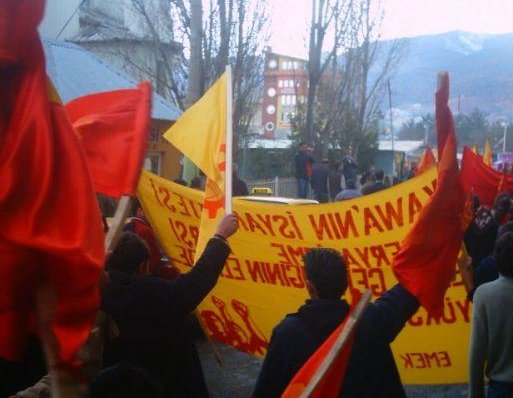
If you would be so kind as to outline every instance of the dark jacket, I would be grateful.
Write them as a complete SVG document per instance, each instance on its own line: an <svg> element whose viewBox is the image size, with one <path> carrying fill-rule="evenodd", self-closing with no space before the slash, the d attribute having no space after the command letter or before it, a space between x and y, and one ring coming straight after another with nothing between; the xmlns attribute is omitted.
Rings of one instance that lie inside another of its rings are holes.
<svg viewBox="0 0 513 398"><path fill-rule="evenodd" d="M304 179L308 179L310 177L308 174L308 170L310 167L310 171L313 163L313 158L310 156L302 152L300 152L295 156L296 178Z"/></svg>
<svg viewBox="0 0 513 398"><path fill-rule="evenodd" d="M357 173L357 164L353 158L349 156L345 156L343 160L343 173L345 181L355 181L356 183Z"/></svg>
<svg viewBox="0 0 513 398"><path fill-rule="evenodd" d="M419 306L417 300L400 285L396 285L367 308L357 331L348 367L340 396L346 398L400 398L405 396L396 365L389 345L396 337ZM271 398L280 396L294 375L329 335L342 321L350 309L345 300L308 300L297 313L289 315L274 329L267 354L255 387L254 396Z"/></svg>
<svg viewBox="0 0 513 398"><path fill-rule="evenodd" d="M314 167L312 173L310 184L314 192L317 193L328 194L328 180L329 170L326 165L319 165Z"/></svg>
<svg viewBox="0 0 513 398"><path fill-rule="evenodd" d="M246 183L236 175L233 175L232 180L232 195L235 196L248 196L249 192Z"/></svg>
<svg viewBox="0 0 513 398"><path fill-rule="evenodd" d="M208 394L198 356L190 334L186 327L186 317L205 297L215 285L230 251L228 245L220 239L214 238L209 241L201 257L191 270L172 281L167 281L154 276L138 277L121 272L110 272L110 285L102 292L102 308L114 319L120 330L119 338L105 348L105 367L121 361L125 361L146 369L155 374L163 383L167 396L186 397L206 397Z"/></svg>
<svg viewBox="0 0 513 398"><path fill-rule="evenodd" d="M377 181L372 184L367 186L362 187L361 191L362 195L366 195L374 193L382 190L386 188L386 186L381 181Z"/></svg>

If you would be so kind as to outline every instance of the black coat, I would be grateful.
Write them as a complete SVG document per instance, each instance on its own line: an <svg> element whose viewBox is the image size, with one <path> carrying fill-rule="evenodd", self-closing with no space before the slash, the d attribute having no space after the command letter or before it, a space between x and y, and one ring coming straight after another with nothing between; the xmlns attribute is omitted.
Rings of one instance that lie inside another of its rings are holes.
<svg viewBox="0 0 513 398"><path fill-rule="evenodd" d="M418 309L418 301L400 285L396 285L367 308L357 331L348 367L340 396L346 398L401 398L405 396L396 365L389 345L401 331L407 321ZM306 361L347 315L350 306L343 300L308 300L297 313L289 315L274 329L267 355L263 364L254 392L254 397L271 398L280 396L292 378Z"/></svg>
<svg viewBox="0 0 513 398"><path fill-rule="evenodd" d="M323 165L319 165L314 167L312 173L310 184L314 192L318 194L328 194L328 182L329 170L327 166Z"/></svg>
<svg viewBox="0 0 513 398"><path fill-rule="evenodd" d="M201 257L191 271L171 281L167 281L154 276L138 277L121 272L110 272L110 285L102 292L102 308L111 315L119 327L120 333L118 339L106 347L105 356L105 365L109 366L120 361L125 361L146 369L155 374L163 383L167 396L180 397L204 397L208 394L197 352L186 324L186 318L206 296L215 285L230 251L228 245L220 239L214 238L209 241Z"/></svg>
<svg viewBox="0 0 513 398"><path fill-rule="evenodd" d="M307 179L309 178L307 170L308 168L307 164L311 167L314 162L312 157L302 152L298 152L294 158L295 162L296 174L296 178L301 179Z"/></svg>
<svg viewBox="0 0 513 398"><path fill-rule="evenodd" d="M362 187L361 191L362 195L367 195L386 189L386 186L381 181L377 181L372 184L367 186Z"/></svg>

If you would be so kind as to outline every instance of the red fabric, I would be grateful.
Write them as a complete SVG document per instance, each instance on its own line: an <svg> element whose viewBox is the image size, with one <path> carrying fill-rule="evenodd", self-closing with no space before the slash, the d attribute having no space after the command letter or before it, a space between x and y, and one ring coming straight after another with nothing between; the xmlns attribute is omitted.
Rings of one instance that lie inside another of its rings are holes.
<svg viewBox="0 0 513 398"><path fill-rule="evenodd" d="M471 148L465 147L463 153L462 165L461 170L462 181L465 192L469 192L476 195L479 199L481 204L491 208L498 193L505 192L513 195L513 176L502 173L485 164L482 157L472 152Z"/></svg>
<svg viewBox="0 0 513 398"><path fill-rule="evenodd" d="M79 136L86 155L96 191L114 197L118 198L122 195L135 195L136 188L147 147L148 135L150 130L151 92L150 84L146 82L140 85L138 89L129 89L100 93L86 96L73 100L66 105L66 109L75 130Z"/></svg>
<svg viewBox="0 0 513 398"><path fill-rule="evenodd" d="M448 105L449 97L449 75L446 73L441 76L442 82L440 87L435 94L435 116L437 139L437 149L438 159L441 160L447 138L450 134L454 134L454 122L453 117Z"/></svg>
<svg viewBox="0 0 513 398"><path fill-rule="evenodd" d="M297 398L307 385L330 351L346 324L361 296L360 292L354 291L351 310L344 320L331 334L326 340L312 355L295 375L282 395L282 398ZM343 383L345 373L347 369L354 340L355 333L353 332L346 344L332 364L332 365L311 395L314 398L333 398L338 397Z"/></svg>
<svg viewBox="0 0 513 398"><path fill-rule="evenodd" d="M444 123L437 123L438 137L446 137L444 150L441 154L438 170L438 181L436 190L423 208L417 220L410 229L402 244L401 250L396 254L393 264L393 270L399 282L412 294L417 297L422 306L434 317L438 317L442 315L444 303L444 295L456 271L455 264L462 242L465 219L465 196L461 182L456 156L456 143L452 115L447 102L436 101L436 119ZM437 98L448 98L448 77L443 86L436 94Z"/></svg>
<svg viewBox="0 0 513 398"><path fill-rule="evenodd" d="M436 160L432 151L430 147L428 145L427 147L424 156L420 165L415 172L415 176L422 174L424 172L432 167L436 165Z"/></svg>
<svg viewBox="0 0 513 398"><path fill-rule="evenodd" d="M35 293L39 286L50 284L56 296L55 312L49 328L58 342L58 357L62 365L76 365L76 353L87 338L96 316L99 303L98 282L104 261L104 237L100 213L94 194L85 158L62 105L49 101L50 92L46 75L43 48L36 30L44 5L43 0L3 0L0 9L0 21L6 21L19 28L12 32L11 43L0 34L0 64L11 64L10 69L0 68L0 87L3 94L0 109L10 111L2 114L2 129L0 133L0 217L2 223L0 233L0 356L13 361L20 358L28 332L30 320L35 318ZM21 48L9 48L12 42L26 44ZM9 82L9 92L4 92L5 82Z"/></svg>

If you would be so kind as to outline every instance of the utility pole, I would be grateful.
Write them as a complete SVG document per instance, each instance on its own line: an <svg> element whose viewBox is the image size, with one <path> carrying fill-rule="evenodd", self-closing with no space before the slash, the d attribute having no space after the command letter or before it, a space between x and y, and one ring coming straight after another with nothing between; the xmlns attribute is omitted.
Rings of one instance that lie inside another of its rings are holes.
<svg viewBox="0 0 513 398"><path fill-rule="evenodd" d="M390 80L389 78L387 82L388 94L389 103L390 125L391 138L392 148L392 173L394 178L395 176L396 169L395 164L395 150L394 145L395 147L394 138L393 117L392 104L391 89L390 84Z"/></svg>

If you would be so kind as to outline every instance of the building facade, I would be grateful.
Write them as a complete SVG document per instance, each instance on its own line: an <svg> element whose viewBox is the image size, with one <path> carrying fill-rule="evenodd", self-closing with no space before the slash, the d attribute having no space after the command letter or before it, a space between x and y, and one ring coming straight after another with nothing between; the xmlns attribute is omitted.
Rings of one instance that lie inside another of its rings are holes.
<svg viewBox="0 0 513 398"><path fill-rule="evenodd" d="M265 54L264 83L264 89L262 105L262 125L264 138L271 139L288 139L291 133L291 120L296 115L296 111L299 104L305 101L308 89L308 80L307 61L302 59L292 57L274 53L267 47Z"/></svg>

